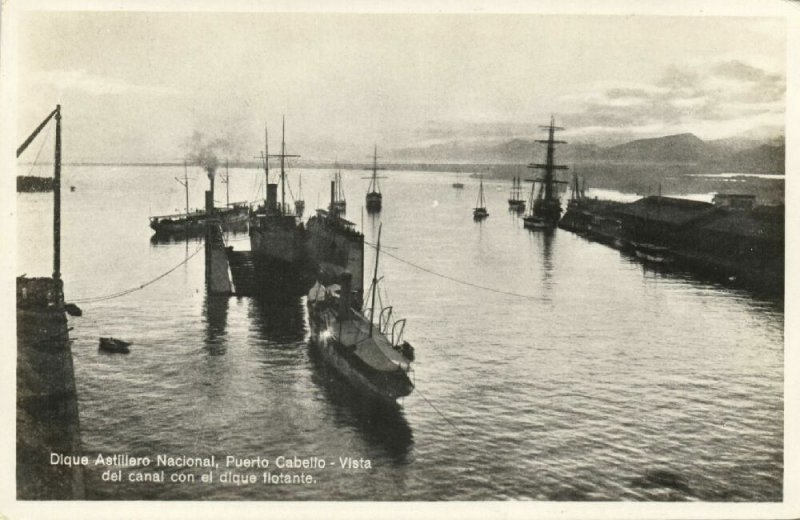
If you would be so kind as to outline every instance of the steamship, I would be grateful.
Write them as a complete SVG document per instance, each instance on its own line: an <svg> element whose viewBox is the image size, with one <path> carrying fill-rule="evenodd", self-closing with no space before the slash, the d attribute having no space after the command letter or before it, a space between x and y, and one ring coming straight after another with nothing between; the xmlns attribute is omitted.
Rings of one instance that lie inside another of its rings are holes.
<svg viewBox="0 0 800 520"><path fill-rule="evenodd" d="M313 243L312 254L319 266L317 281L308 293L308 302L311 345L324 361L367 398L390 404L396 404L396 400L412 393L414 385L409 376L414 358L414 348L402 338L406 320L394 320L391 307L376 307L377 270L380 253L380 232L379 228L374 274L372 279L370 305L362 309L364 295L363 284L363 253L364 235L355 230L354 224L333 213L321 210L309 222L309 234Z"/></svg>
<svg viewBox="0 0 800 520"><path fill-rule="evenodd" d="M263 205L258 206L251 214L249 228L250 244L255 268L263 274L260 279L285 285L303 286L308 275L306 270L308 259L306 244L306 232L299 217L286 201L286 159L299 156L286 154L285 129L284 123L280 154L269 155L267 145L262 159L266 178L266 197ZM280 158L280 184L270 182L269 173L269 158ZM278 189L280 185L280 202L278 198ZM268 138L265 130L265 140Z"/></svg>

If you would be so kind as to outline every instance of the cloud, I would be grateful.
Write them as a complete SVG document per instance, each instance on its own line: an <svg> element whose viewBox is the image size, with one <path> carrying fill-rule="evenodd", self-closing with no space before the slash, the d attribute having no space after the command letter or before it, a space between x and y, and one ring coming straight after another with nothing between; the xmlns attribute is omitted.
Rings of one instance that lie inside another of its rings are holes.
<svg viewBox="0 0 800 520"><path fill-rule="evenodd" d="M565 126L609 129L607 133L632 128L668 129L681 128L688 132L701 127L714 134L725 133L725 126L741 128L745 119L761 123L765 119L776 122L782 119L785 108L785 77L736 60L730 60L703 67L694 67L673 65L665 69L654 83L608 85L596 86L584 94L571 94L562 98L580 106L579 110L562 116Z"/></svg>
<svg viewBox="0 0 800 520"><path fill-rule="evenodd" d="M49 86L61 90L74 90L93 95L108 95L141 94L166 96L179 94L177 90L158 86L137 85L115 78L93 74L82 69L76 70L58 70L38 71L33 77L33 83L42 86Z"/></svg>

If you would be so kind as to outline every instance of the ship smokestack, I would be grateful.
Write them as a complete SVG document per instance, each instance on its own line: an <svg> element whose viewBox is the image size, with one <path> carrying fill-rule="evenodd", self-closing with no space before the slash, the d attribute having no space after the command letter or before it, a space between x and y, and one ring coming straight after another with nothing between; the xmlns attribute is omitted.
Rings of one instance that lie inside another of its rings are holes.
<svg viewBox="0 0 800 520"><path fill-rule="evenodd" d="M331 181L330 184L330 199L329 210L332 214L334 212L335 192L335 181Z"/></svg>
<svg viewBox="0 0 800 520"><path fill-rule="evenodd" d="M215 167L211 166L206 166L205 168L210 182L211 206L210 210L209 215L214 211L214 205L215 179Z"/></svg>
<svg viewBox="0 0 800 520"><path fill-rule="evenodd" d="M267 208L271 211L275 211L277 208L277 191L278 185L274 183L269 183L267 189Z"/></svg>

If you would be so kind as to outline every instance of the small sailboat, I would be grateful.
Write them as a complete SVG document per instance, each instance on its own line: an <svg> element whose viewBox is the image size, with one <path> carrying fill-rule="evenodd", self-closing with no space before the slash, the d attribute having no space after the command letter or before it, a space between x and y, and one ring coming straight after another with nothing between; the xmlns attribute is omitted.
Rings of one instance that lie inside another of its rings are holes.
<svg viewBox="0 0 800 520"><path fill-rule="evenodd" d="M370 179L370 183L368 188L368 192L366 196L366 207L368 212L379 212L382 208L382 196L380 189L377 173L378 168L377 165L377 145L375 145L373 160L373 167L372 169L373 173Z"/></svg>
<svg viewBox="0 0 800 520"><path fill-rule="evenodd" d="M464 188L464 184L461 182L460 181L460 177L458 173L456 176L456 180L453 184L452 182L452 187L456 189L462 189Z"/></svg>
<svg viewBox="0 0 800 520"><path fill-rule="evenodd" d="M514 177L512 180L512 187L508 201L510 210L520 212L524 212L526 204L524 199L522 198L521 179L520 177Z"/></svg>
<svg viewBox="0 0 800 520"><path fill-rule="evenodd" d="M485 206L484 192L483 183L483 178L481 174L480 178L479 191L477 202L477 207L474 208L473 212L473 216L475 220L481 220L489 216L489 214Z"/></svg>

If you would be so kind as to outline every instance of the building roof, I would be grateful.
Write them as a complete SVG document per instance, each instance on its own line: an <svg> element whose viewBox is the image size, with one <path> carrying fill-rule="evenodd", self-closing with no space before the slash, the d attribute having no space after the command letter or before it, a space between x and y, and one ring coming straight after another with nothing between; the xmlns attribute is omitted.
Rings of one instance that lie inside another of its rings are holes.
<svg viewBox="0 0 800 520"><path fill-rule="evenodd" d="M785 236L784 223L782 219L778 218L760 218L750 213L736 212L727 212L710 222L704 224L700 226L701 230L728 234L745 238L756 238L764 240L777 241L783 241Z"/></svg>
<svg viewBox="0 0 800 520"><path fill-rule="evenodd" d="M649 220L649 221L665 223L677 226L681 226L714 213L716 209L714 205L710 203L669 197L650 196L622 206L616 210L616 214L623 217L630 217Z"/></svg>

